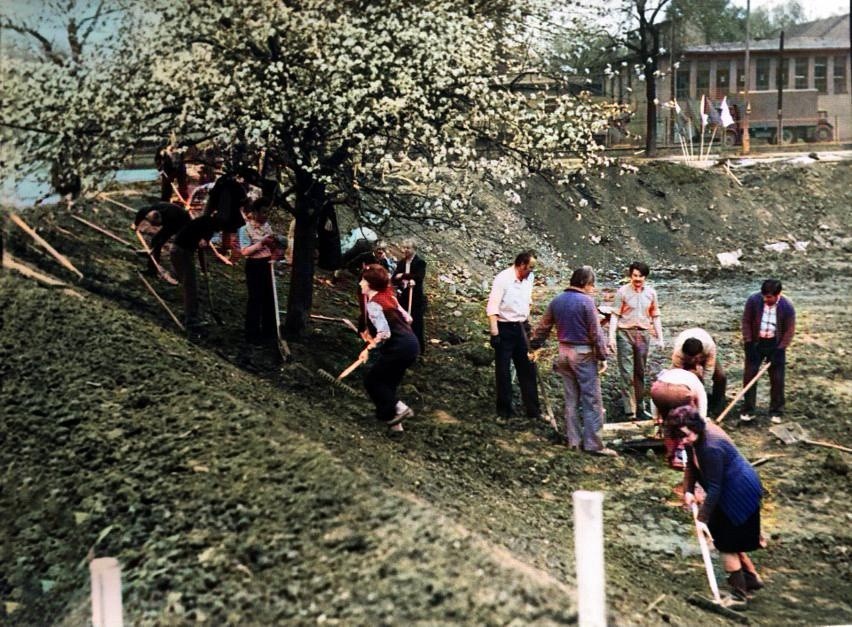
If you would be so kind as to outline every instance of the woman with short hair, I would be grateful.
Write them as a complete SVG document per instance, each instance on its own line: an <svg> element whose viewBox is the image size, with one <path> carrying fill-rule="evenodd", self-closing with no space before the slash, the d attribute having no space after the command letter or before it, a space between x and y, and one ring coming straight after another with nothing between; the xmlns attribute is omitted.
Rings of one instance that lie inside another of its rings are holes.
<svg viewBox="0 0 852 627"><path fill-rule="evenodd" d="M367 373L365 379L365 387L376 408L376 418L389 426L389 434L396 435L403 431L402 421L414 415L413 411L404 403L398 399L397 391L407 368L413 364L419 353L418 341L411 328L411 317L400 305L390 284L390 275L385 268L377 264L370 264L363 272L359 285L366 298L367 330L365 337L367 344L359 356L360 361L367 361L370 351L377 350L378 358Z"/></svg>
<svg viewBox="0 0 852 627"><path fill-rule="evenodd" d="M682 433L687 454L687 460L684 478L684 502L689 506L696 502L694 494L695 482L700 483L706 495L698 511L698 520L707 525L715 546L720 551L724 569L728 574L728 583L734 596L744 602L750 593L760 589L764 585L747 553L762 547L761 536L760 509L763 490L758 474L736 447L720 426L703 419L692 406L682 406L669 413L670 424Z"/></svg>

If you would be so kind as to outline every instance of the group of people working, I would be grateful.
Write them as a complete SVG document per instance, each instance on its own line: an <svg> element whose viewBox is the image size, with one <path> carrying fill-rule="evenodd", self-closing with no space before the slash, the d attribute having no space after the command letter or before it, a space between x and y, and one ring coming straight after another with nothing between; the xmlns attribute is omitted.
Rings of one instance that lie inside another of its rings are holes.
<svg viewBox="0 0 852 627"><path fill-rule="evenodd" d="M651 270L645 263L635 262L628 267L628 282L617 290L610 314L608 334L601 326L602 312L595 304L596 278L591 266L574 269L567 289L552 299L539 323L533 328L529 321L536 261L533 251L518 253L513 265L495 276L486 309L490 326L490 341L495 352L496 412L505 418L513 414L510 363L514 364L526 416L540 418L536 356L555 326L559 349L552 368L562 379L564 391L564 432L561 439L569 448L603 456L618 456L617 452L606 447L601 439L604 417L600 378L607 368L607 358L614 352L618 366L620 396L626 420L644 419L643 403L648 352L652 341L660 348L665 347L657 292L645 283ZM668 465L683 472L683 500L688 507L700 500L696 518L712 537L722 557L732 595L727 604L739 610L753 593L764 585L747 553L761 547L760 508L763 490L758 475L722 429L708 418L708 409L717 415L725 402L726 377L712 337L700 327L683 330L675 340L670 368L662 370L650 388L654 417L664 438ZM795 331L795 311L791 302L781 294L781 281L769 278L747 301L741 322L745 357L743 387L751 385L744 397L741 418L748 421L756 403L756 376L763 361L769 361L770 385L770 415L779 417L784 411L784 377L787 349ZM703 380L708 372L713 384L709 403ZM696 498L696 482L703 488L703 498Z"/></svg>
<svg viewBox="0 0 852 627"><path fill-rule="evenodd" d="M651 346L665 347L657 292L646 283L650 270L646 263L634 262L627 268L628 282L617 289L611 309L595 306L596 275L589 265L574 269L567 289L554 298L534 328L529 321L537 257L533 251L517 254L513 264L494 278L486 309L495 361L497 415L508 419L512 414L511 364L515 368L526 416L541 418L536 358L555 326L559 349L552 368L562 379L564 394L564 429L561 436L568 448L610 458L619 455L601 440L604 417L600 380L611 354L616 358L621 401L625 420L653 418L660 427L669 466L684 471L684 501L689 505L696 501L695 482L703 487L704 496L698 514L721 551L735 602L741 602L764 585L746 553L760 547L760 507L762 488L758 476L719 426L708 420L708 413L718 414L725 402L726 379L713 338L701 328L683 330L674 340L671 367L661 371L650 387L653 417L644 411L648 354ZM216 182L203 215L192 220L186 208L163 202L139 210L134 227L146 220L160 229L153 238L148 269L166 275L159 264L161 247L173 236L172 267L182 287L187 329L193 330L199 322L194 256L208 246L213 234L222 231L222 243L244 259L248 297L245 322L246 341L261 344L276 337L274 261L282 254L287 241L275 236L268 222L269 203L264 197L250 201L243 178L228 175ZM401 243L402 259L398 262L381 240L342 257L358 274L359 332L366 345L357 358L364 363L375 354L365 376L365 386L380 419L393 437L403 432L403 421L415 414L397 392L407 370L426 349L424 330L426 264L409 238ZM778 280L769 279L747 300L741 324L745 356L744 387L755 378L763 361L769 361L770 415L780 415L784 409L785 354L795 331L795 311ZM753 384L745 395L741 418L747 421L755 408L757 386ZM709 401L703 382L708 373L713 383ZM608 333L600 325L609 313Z"/></svg>

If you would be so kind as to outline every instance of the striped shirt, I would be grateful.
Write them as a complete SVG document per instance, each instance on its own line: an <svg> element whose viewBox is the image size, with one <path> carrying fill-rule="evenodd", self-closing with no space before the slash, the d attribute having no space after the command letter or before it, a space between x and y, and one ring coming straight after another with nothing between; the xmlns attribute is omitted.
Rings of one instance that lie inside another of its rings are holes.
<svg viewBox="0 0 852 627"><path fill-rule="evenodd" d="M651 330L654 319L660 316L657 294L653 288L645 286L639 291L635 290L631 284L621 286L617 291L614 302L612 314L618 317L618 329L638 329Z"/></svg>

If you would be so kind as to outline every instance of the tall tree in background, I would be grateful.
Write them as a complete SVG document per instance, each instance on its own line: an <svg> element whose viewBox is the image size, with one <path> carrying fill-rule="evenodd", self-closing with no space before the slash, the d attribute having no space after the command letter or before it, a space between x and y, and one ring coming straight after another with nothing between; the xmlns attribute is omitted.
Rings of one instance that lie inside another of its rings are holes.
<svg viewBox="0 0 852 627"><path fill-rule="evenodd" d="M61 193L77 191L81 186L90 187L101 181L101 173L112 171L131 155L140 137L156 133L178 110L167 105L171 97L156 91L156 60L134 45L134 34L155 27L144 13L119 0L71 0L67 2L47 2L27 16L9 13L0 19L3 61L0 66L5 101L0 120L0 136L3 140L2 175L10 180L50 169L52 186Z"/></svg>
<svg viewBox="0 0 852 627"><path fill-rule="evenodd" d="M645 87L646 113L645 152L648 157L656 156L657 148L657 100L656 87L659 70L658 60L662 52L660 22L664 15L663 11L670 0L625 0L621 9L624 17L623 28L623 45L636 56L638 60L635 66L640 81L644 81Z"/></svg>
<svg viewBox="0 0 852 627"><path fill-rule="evenodd" d="M720 42L737 41L743 40L745 36L745 10L732 5L730 0L705 0L698 2L691 0L673 0L666 10L666 19L677 22L678 46L694 44L708 44Z"/></svg>
<svg viewBox="0 0 852 627"><path fill-rule="evenodd" d="M760 7L751 11L750 34L755 39L760 39L777 37L781 30L786 30L789 26L806 22L805 12L800 2L796 0L787 0L787 1L768 8Z"/></svg>

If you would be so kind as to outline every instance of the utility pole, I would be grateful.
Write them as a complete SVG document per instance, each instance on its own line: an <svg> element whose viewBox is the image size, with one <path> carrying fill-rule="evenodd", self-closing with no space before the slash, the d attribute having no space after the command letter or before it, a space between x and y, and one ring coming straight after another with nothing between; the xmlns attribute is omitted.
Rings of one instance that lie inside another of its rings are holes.
<svg viewBox="0 0 852 627"><path fill-rule="evenodd" d="M783 143L783 88L786 82L789 73L784 66L784 31L782 30L780 34L779 47L779 53L777 61L776 79L777 87L777 119L776 140L779 145Z"/></svg>
<svg viewBox="0 0 852 627"><path fill-rule="evenodd" d="M749 98L750 68L750 34L749 30L750 22L750 0L747 0L746 19L746 37L745 60L745 66L744 70L745 76L745 91L744 95L745 105L745 110L742 123L742 137L741 146L743 155L748 155L750 151L749 118L751 110Z"/></svg>

